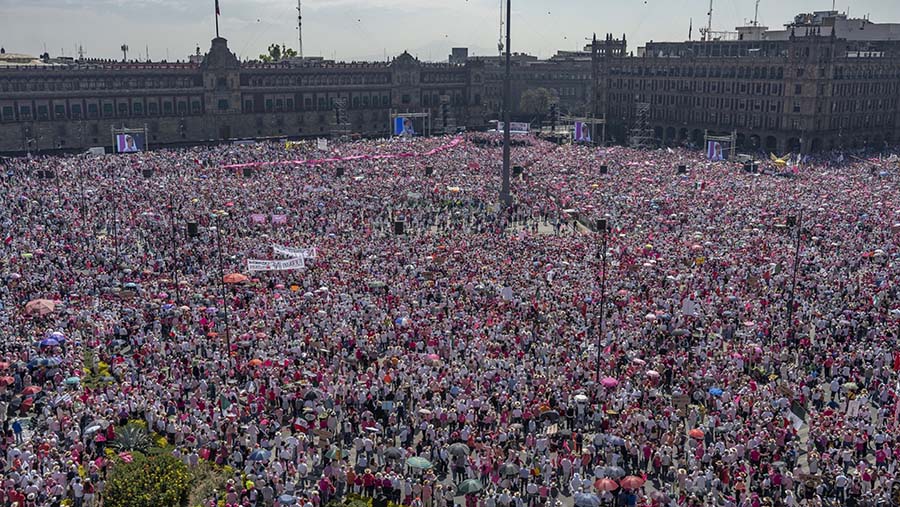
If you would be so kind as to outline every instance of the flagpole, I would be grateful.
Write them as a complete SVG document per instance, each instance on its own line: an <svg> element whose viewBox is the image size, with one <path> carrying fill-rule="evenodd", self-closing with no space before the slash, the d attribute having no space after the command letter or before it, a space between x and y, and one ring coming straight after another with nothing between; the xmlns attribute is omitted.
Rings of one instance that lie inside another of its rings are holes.
<svg viewBox="0 0 900 507"><path fill-rule="evenodd" d="M219 9L219 4L218 0L215 0L215 16L216 36L217 40L219 37L219 26L218 19L220 10Z"/></svg>

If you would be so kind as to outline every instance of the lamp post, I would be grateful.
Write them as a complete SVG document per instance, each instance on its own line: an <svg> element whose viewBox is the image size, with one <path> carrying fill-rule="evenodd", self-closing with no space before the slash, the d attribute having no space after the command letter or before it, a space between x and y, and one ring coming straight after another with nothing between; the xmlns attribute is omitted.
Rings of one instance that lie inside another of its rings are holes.
<svg viewBox="0 0 900 507"><path fill-rule="evenodd" d="M607 263L607 244L609 227L605 218L598 220L597 225L601 230L602 234L601 249L601 279L600 312L597 341L596 383L600 382L602 352L603 328L605 309L605 294Z"/></svg>
<svg viewBox="0 0 900 507"><path fill-rule="evenodd" d="M218 214L214 214L213 217L215 221L216 237L216 247L219 266L219 279L221 287L223 303L223 311L224 313L226 346L227 352L230 352L230 323L228 317L228 311L227 294L224 279L224 266L221 249L220 218Z"/></svg>
<svg viewBox="0 0 900 507"><path fill-rule="evenodd" d="M510 29L511 13L511 0L507 0L506 25L506 48L505 68L503 110L504 129L503 160L501 175L502 179L500 197L501 205L507 208L511 207L512 201L510 191L510 133L511 127L510 122L511 96L511 51L510 47L511 41Z"/></svg>
<svg viewBox="0 0 900 507"><path fill-rule="evenodd" d="M113 224L114 244L116 264L116 269L119 269L119 264L120 259L119 252L118 229L117 212L117 204L115 201L113 204Z"/></svg>
<svg viewBox="0 0 900 507"><path fill-rule="evenodd" d="M799 264L800 245L802 225L802 209L798 217L790 216L787 219L787 226L796 226L795 245L795 250L793 266L792 281L788 300L787 315L788 337L791 341L794 337L793 315L794 303L794 298L797 280L797 276Z"/></svg>
<svg viewBox="0 0 900 507"><path fill-rule="evenodd" d="M178 268L177 241L176 211L174 199L174 195L170 197L170 204L171 232L172 254L172 265L173 277L175 285L176 295L176 302L181 305L181 299L180 286L178 276Z"/></svg>

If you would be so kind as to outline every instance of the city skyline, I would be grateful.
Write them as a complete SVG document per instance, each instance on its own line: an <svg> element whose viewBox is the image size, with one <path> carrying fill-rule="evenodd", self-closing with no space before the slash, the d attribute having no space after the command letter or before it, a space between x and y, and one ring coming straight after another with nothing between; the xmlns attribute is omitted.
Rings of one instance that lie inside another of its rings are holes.
<svg viewBox="0 0 900 507"><path fill-rule="evenodd" d="M0 44L9 52L37 55L46 50L52 56L76 56L80 45L86 57L122 59L121 44L130 46L129 59L168 60L184 60L198 46L205 53L215 32L213 0L189 3L170 0L147 0L139 5L116 0L63 1L39 0L27 3L0 0L0 10L6 14L0 22ZM496 56L500 32L500 0L449 0L444 2L401 0L305 0L303 13L304 55L341 60L384 60L406 51L425 61L445 61L452 47L468 47L474 56ZM575 1L561 5L535 0L513 1L512 50L546 58L561 50L582 49L592 33L626 34L631 51L649 41L687 41L691 24L694 41L707 23L708 0L632 0L619 3ZM220 30L240 59L255 59L273 42L297 49L296 1L221 0ZM759 9L759 24L779 29L798 13L832 9L829 1L761 1ZM753 19L755 0L717 0L713 10L713 30L730 30ZM855 0L849 5L834 4L836 9L856 18L868 16L875 22L898 22L891 0Z"/></svg>

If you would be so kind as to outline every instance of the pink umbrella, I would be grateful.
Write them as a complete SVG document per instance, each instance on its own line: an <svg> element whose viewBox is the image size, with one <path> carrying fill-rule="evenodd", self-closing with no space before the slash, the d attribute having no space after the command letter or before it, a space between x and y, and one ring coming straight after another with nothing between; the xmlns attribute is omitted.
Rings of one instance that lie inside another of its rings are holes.
<svg viewBox="0 0 900 507"><path fill-rule="evenodd" d="M607 388L612 388L616 387L619 383L620 382L616 379L611 377L606 377L601 380L601 385L602 385Z"/></svg>
<svg viewBox="0 0 900 507"><path fill-rule="evenodd" d="M660 377L660 373L658 371L654 370L647 370L646 375L650 378L654 379L658 379Z"/></svg>

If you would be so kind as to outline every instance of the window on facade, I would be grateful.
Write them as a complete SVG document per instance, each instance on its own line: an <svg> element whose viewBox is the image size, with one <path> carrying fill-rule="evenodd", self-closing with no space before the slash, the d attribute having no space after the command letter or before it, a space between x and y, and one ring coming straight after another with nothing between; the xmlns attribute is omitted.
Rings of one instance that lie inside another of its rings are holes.
<svg viewBox="0 0 900 507"><path fill-rule="evenodd" d="M48 120L49 118L49 113L48 106L44 105L39 105L37 108L37 119L40 120Z"/></svg>
<svg viewBox="0 0 900 507"><path fill-rule="evenodd" d="M54 108L54 117L57 119L61 119L65 117L65 106L63 105L55 105Z"/></svg>
<svg viewBox="0 0 900 507"><path fill-rule="evenodd" d="M265 108L266 112L272 112L274 109L274 103L273 99L265 99Z"/></svg>
<svg viewBox="0 0 900 507"><path fill-rule="evenodd" d="M191 109L193 114L200 114L201 112L201 106L199 101L192 101L191 105Z"/></svg>
<svg viewBox="0 0 900 507"><path fill-rule="evenodd" d="M157 115L159 112L159 107L157 103L153 102L152 102L148 104L148 114L153 115Z"/></svg>
<svg viewBox="0 0 900 507"><path fill-rule="evenodd" d="M105 103L104 105L103 103L103 116L110 117L108 116L113 116L115 111L113 104L109 103Z"/></svg>
<svg viewBox="0 0 900 507"><path fill-rule="evenodd" d="M796 113L800 113L801 109L801 107L799 103L794 103L793 108L793 112Z"/></svg>
<svg viewBox="0 0 900 507"><path fill-rule="evenodd" d="M294 100L290 98L289 98L285 100L285 107L287 111L293 111L294 109Z"/></svg>
<svg viewBox="0 0 900 507"><path fill-rule="evenodd" d="M4 106L2 109L2 115L4 120L10 120L14 119L14 108L11 106Z"/></svg>
<svg viewBox="0 0 900 507"><path fill-rule="evenodd" d="M403 94L401 97L401 103L404 104L409 104L411 100L410 95L407 94Z"/></svg>
<svg viewBox="0 0 900 507"><path fill-rule="evenodd" d="M229 104L228 100L224 99L220 99L218 102L218 109L221 110L228 110L229 108Z"/></svg>
<svg viewBox="0 0 900 507"><path fill-rule="evenodd" d="M163 102L163 112L164 114L169 115L173 113L173 104L170 102Z"/></svg>
<svg viewBox="0 0 900 507"><path fill-rule="evenodd" d="M96 104L88 104L87 109L88 113L88 117L92 118L96 118L98 115L98 105Z"/></svg>
<svg viewBox="0 0 900 507"><path fill-rule="evenodd" d="M143 104L138 102L137 102L132 105L133 114L136 116L142 116L143 114Z"/></svg>
<svg viewBox="0 0 900 507"><path fill-rule="evenodd" d="M795 87L794 91L794 95L802 95L802 85L800 84L796 84Z"/></svg>

